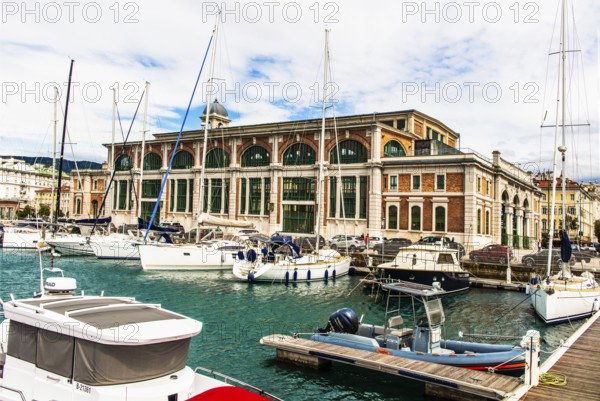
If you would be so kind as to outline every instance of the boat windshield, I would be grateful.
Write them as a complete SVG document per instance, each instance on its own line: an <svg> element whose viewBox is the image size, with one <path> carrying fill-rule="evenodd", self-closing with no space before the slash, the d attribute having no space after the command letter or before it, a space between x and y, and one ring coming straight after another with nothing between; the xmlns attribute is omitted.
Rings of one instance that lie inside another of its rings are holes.
<svg viewBox="0 0 600 401"><path fill-rule="evenodd" d="M445 321L445 317L440 297L436 299L429 300L424 303L426 309L428 320L430 325L433 326L443 325Z"/></svg>

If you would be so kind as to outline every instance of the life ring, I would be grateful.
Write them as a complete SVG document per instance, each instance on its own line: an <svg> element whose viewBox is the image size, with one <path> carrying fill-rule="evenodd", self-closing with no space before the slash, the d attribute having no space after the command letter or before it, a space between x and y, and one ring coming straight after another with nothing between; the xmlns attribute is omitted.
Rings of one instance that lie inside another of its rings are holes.
<svg viewBox="0 0 600 401"><path fill-rule="evenodd" d="M383 348L377 348L376 351L378 353L386 355L391 355L391 351L387 349Z"/></svg>

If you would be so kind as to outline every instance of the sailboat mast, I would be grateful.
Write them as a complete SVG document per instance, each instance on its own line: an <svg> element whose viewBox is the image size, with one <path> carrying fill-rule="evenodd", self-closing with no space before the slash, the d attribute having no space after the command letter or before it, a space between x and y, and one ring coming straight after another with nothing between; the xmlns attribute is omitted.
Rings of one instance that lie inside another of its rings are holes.
<svg viewBox="0 0 600 401"><path fill-rule="evenodd" d="M213 38L215 45L212 49L211 54L211 63L207 88L206 99L206 110L203 142L201 166L199 189L199 209L198 213L199 219L202 214L204 207L204 187L205 165L208 142L208 130L211 101L211 91L214 74L214 70L216 59L216 45L218 37L218 26L220 15L220 11L213 30ZM196 243L198 243L200 238L200 230L196 229Z"/></svg>
<svg viewBox="0 0 600 401"><path fill-rule="evenodd" d="M57 130L58 120L57 116L58 100L58 87L54 87L55 94L54 101L53 139L53 145L52 168L52 181L51 200L50 223L57 223L54 221L55 201L55 197L56 185L55 181L56 177L56 150Z"/></svg>
<svg viewBox="0 0 600 401"><path fill-rule="evenodd" d="M561 82L561 137L562 135L561 145L558 149L561 153L561 185L562 211L561 215L562 223L562 228L568 234L568 230L566 216L566 175L566 159L565 154L567 149L566 146L565 117L566 111L565 97L566 89L566 27L567 23L566 19L567 15L567 7L566 0L563 0L562 5L561 36ZM561 259L561 266L562 276L566 277L568 267L568 263ZM565 236L561 236L561 240L564 240Z"/></svg>
<svg viewBox="0 0 600 401"><path fill-rule="evenodd" d="M149 91L150 83L146 82L144 94L145 95L144 114L143 124L142 131L142 140L141 149L140 164L141 162L140 169L139 191L138 202L138 210L137 217L141 218L142 198L143 181L144 165L145 142L147 130L147 114L148 116Z"/></svg>
<svg viewBox="0 0 600 401"><path fill-rule="evenodd" d="M72 59L71 61L68 82L65 110L63 125L63 128L61 144L61 149L59 166L58 181L57 185L58 189L57 193L56 202L55 216L54 221L58 223L58 218L60 207L61 188L62 180L62 176L64 157L64 150L66 137L67 127L67 120L70 98L70 94L74 60ZM55 224L53 231L55 234L57 230L57 227Z"/></svg>
<svg viewBox="0 0 600 401"><path fill-rule="evenodd" d="M317 217L315 234L316 232L316 251L318 254L320 243L320 236L322 212L322 206L323 202L321 198L323 194L324 180L324 146L326 111L327 103L326 105L327 88L328 78L329 56L329 48L328 44L329 36L329 30L325 29L325 43L324 66L324 72L322 108L322 119L321 132L319 140L319 169L317 181Z"/></svg>

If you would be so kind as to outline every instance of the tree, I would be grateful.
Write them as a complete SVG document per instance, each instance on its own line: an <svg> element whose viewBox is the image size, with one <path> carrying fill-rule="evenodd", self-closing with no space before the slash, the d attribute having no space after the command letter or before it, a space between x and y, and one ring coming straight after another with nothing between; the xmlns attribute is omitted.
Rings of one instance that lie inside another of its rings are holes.
<svg viewBox="0 0 600 401"><path fill-rule="evenodd" d="M16 212L16 216L18 219L22 219L31 217L33 215L33 211L31 207L28 205L27 205L22 209L21 209Z"/></svg>
<svg viewBox="0 0 600 401"><path fill-rule="evenodd" d="M43 204L39 206L38 212L38 216L43 217L49 217L50 213L50 209L48 205Z"/></svg>

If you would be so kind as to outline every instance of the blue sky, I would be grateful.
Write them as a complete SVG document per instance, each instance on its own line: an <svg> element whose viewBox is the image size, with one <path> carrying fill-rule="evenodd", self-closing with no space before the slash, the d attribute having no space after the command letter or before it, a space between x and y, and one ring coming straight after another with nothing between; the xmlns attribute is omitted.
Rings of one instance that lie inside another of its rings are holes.
<svg viewBox="0 0 600 401"><path fill-rule="evenodd" d="M118 87L120 115L126 119L132 116L146 80L151 82L149 115L150 133L178 131L214 24L216 5L226 8L218 45L215 75L219 80L219 100L228 108L233 126L320 117L320 109L313 107L319 99L322 79L324 28L330 28L331 64L336 116L409 109L416 109L437 118L461 134L461 146L489 156L496 149L509 161L547 167L551 158L553 131L538 128L547 110L547 125L554 119L557 59L546 56L557 49L558 28L554 26L558 1L402 2L323 1L267 2L200 2L177 0L167 3L156 1L132 2L87 2L77 3L43 2L25 6L21 3L2 3L0 86L0 153L49 156L52 148L53 110L53 86L56 82L64 95L70 57L75 58L75 97L70 108L69 129L76 157L102 162L107 156L102 144L111 141L111 87ZM600 4L594 0L578 0L575 5L578 62L568 74L580 78L570 90L570 121L591 122L591 128L581 128L568 139L567 148L580 167L569 170L570 177L599 176L599 100L598 27ZM199 116L206 105L204 93L195 98L186 129L199 129ZM140 139L141 115L132 132L133 139Z"/></svg>

